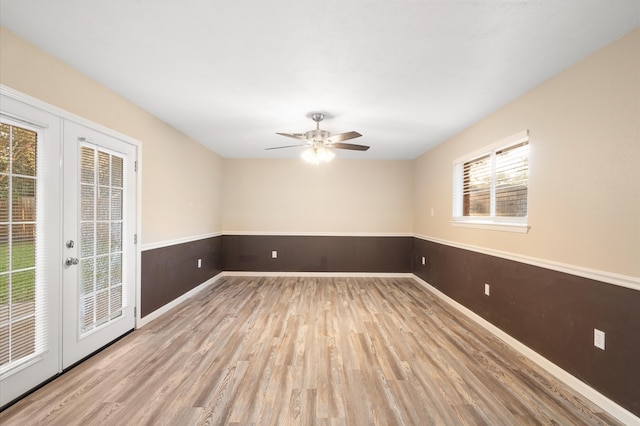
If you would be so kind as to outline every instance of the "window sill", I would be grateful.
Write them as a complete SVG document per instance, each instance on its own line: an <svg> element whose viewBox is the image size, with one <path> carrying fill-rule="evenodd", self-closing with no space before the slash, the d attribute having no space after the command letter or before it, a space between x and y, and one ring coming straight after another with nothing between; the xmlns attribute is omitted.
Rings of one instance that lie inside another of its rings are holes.
<svg viewBox="0 0 640 426"><path fill-rule="evenodd" d="M512 232L521 233L528 233L530 226L525 223L497 223L495 222L478 220L474 221L458 221L454 220L450 222L452 226L459 227L493 230L498 231Z"/></svg>

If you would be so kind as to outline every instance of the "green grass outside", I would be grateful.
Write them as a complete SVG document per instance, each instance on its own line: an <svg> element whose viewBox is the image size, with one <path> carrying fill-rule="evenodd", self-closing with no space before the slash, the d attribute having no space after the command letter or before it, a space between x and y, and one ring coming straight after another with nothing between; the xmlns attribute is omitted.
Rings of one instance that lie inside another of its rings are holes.
<svg viewBox="0 0 640 426"><path fill-rule="evenodd" d="M20 269L31 268L35 266L35 244L32 242L21 242L19 243L14 243L12 246L13 251L12 256L12 263L11 270L16 270ZM0 244L0 273L7 271L9 256L9 245L5 243L6 244Z"/></svg>
<svg viewBox="0 0 640 426"><path fill-rule="evenodd" d="M27 270L11 273L12 291L12 302L16 303L32 301L35 299L35 269L27 269ZM12 245L12 271L35 267L35 243L17 243ZM0 305L9 303L9 287L10 277L8 265L9 263L9 244L0 244Z"/></svg>

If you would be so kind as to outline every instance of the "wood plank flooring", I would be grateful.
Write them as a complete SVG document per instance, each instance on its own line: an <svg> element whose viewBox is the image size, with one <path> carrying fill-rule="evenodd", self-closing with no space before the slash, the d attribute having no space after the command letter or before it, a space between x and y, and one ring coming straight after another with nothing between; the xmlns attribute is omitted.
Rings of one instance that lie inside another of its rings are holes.
<svg viewBox="0 0 640 426"><path fill-rule="evenodd" d="M309 425L485 425L553 424L568 425L618 424L615 420L575 393L410 279L275 277L225 277L203 292L143 328L132 333L1 413L1 425L78 425L99 424L122 425L216 425L220 424Z"/></svg>

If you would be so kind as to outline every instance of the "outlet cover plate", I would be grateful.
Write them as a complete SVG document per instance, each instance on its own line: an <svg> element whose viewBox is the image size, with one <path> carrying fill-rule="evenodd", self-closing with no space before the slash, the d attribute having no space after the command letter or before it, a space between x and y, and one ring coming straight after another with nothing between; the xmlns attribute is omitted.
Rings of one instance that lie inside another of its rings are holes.
<svg viewBox="0 0 640 426"><path fill-rule="evenodd" d="M594 346L602 350L605 350L605 332L594 328Z"/></svg>

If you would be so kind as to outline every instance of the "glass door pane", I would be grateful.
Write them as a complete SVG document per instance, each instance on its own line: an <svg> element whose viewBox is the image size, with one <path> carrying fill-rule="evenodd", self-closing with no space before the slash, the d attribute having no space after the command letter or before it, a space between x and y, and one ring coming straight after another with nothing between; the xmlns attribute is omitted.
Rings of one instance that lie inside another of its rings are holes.
<svg viewBox="0 0 640 426"><path fill-rule="evenodd" d="M60 372L60 326L61 264L60 260L61 230L61 130L59 117L15 99L2 92L0 96L0 407Z"/></svg>
<svg viewBox="0 0 640 426"><path fill-rule="evenodd" d="M36 303L36 295L43 297L43 291L36 291L37 282L37 265L36 261L37 239L36 215L38 178L37 174L38 134L34 131L5 123L0 123L0 372L9 371L45 349L47 343L43 333L37 333L36 327L43 324L45 303ZM36 341L39 334L42 338Z"/></svg>
<svg viewBox="0 0 640 426"><path fill-rule="evenodd" d="M122 241L123 219L123 157L83 143L80 147L80 199L81 206L80 235L80 285L79 328L82 334L90 331L122 315Z"/></svg>

